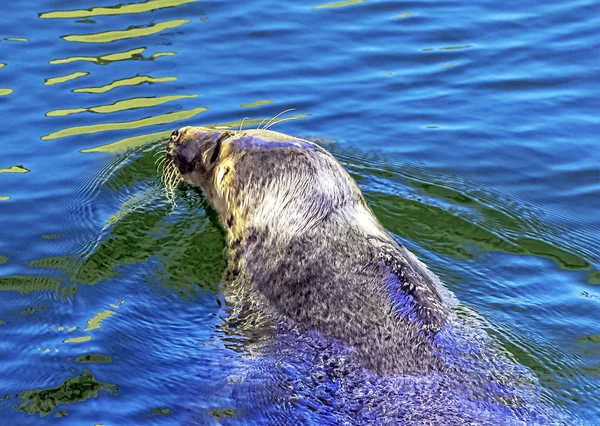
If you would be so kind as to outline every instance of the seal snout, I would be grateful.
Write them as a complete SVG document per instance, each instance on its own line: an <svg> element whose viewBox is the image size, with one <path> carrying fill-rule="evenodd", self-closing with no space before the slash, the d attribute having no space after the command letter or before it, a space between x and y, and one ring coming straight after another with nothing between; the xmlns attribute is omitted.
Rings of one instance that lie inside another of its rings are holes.
<svg viewBox="0 0 600 426"><path fill-rule="evenodd" d="M174 164L182 175L190 173L196 169L201 168L205 159L205 153L212 149L215 144L213 134L213 132L203 131L201 129L188 126L175 130L170 137L169 147L167 151L167 156Z"/></svg>

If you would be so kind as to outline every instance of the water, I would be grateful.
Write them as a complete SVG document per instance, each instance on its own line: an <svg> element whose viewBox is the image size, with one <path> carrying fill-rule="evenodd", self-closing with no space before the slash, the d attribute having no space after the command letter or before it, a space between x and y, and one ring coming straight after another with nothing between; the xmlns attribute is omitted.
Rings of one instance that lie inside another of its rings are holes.
<svg viewBox="0 0 600 426"><path fill-rule="evenodd" d="M400 2L352 1L321 7L325 3L162 0L118 5L108 1L48 2L3 2L0 9L0 105L3 119L0 164L0 399L0 424L202 424L243 422L243 410L235 404L235 382L244 359L244 338L226 333L219 283L224 266L223 235L215 215L199 193L185 186L178 189L175 209L162 194L153 160L167 134L184 124L255 123L291 107L293 120L278 124L273 129L321 141L352 173L381 222L436 272L470 315L477 317L493 340L540 381L543 401L576 424L596 425L600 416L600 161L598 112L600 11L595 1L551 2Z"/></svg>

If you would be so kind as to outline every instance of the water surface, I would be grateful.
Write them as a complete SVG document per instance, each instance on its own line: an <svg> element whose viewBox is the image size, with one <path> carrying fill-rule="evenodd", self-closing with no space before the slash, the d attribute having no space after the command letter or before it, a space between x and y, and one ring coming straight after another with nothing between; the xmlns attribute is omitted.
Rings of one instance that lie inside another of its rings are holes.
<svg viewBox="0 0 600 426"><path fill-rule="evenodd" d="M161 0L133 3L86 1L3 2L0 8L0 105L3 119L0 164L0 423L9 425L66 424L87 425L236 423L244 420L232 392L244 342L223 332L223 303L219 285L224 266L223 237L216 215L197 191L187 187L178 188L175 208L163 195L154 161L164 139L173 129L186 124L238 126L245 116L248 128L291 107L293 119L276 125L274 129L323 142L354 176L381 222L435 271L508 356L530 369L541 385L543 401L577 424L594 425L600 416L600 150L598 146L600 13L594 0L563 3L426 1L260 2Z"/></svg>

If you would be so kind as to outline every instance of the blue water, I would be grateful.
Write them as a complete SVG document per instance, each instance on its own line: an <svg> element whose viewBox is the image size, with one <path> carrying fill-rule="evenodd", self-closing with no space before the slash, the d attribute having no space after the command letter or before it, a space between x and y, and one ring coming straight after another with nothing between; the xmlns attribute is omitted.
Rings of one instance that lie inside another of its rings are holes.
<svg viewBox="0 0 600 426"><path fill-rule="evenodd" d="M239 126L244 117L248 128L291 107L290 119L272 129L318 141L331 150L356 179L380 221L432 269L507 356L529 369L539 383L542 401L573 424L600 424L600 114L599 5L592 0L557 3L524 1L432 2L353 1L326 7L318 2L156 0L137 4L86 1L4 2L0 5L0 105L2 116L0 175L0 425L55 424L89 425L245 423L236 388L241 367L250 364L245 337L228 334L219 283L224 266L222 233L215 214L200 194L188 187L178 188L175 207L164 197L154 161L170 131L185 124Z"/></svg>

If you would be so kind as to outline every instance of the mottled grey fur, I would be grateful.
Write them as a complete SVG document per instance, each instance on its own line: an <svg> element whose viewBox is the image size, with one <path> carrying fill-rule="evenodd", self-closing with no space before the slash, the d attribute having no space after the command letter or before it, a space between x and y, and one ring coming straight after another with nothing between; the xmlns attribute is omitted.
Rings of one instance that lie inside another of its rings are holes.
<svg viewBox="0 0 600 426"><path fill-rule="evenodd" d="M560 424L547 420L539 406L539 389L529 372L489 345L487 335L457 319L447 305L452 298L423 264L389 235L377 221L352 178L328 152L313 143L271 131L253 130L242 133L222 132L200 127L187 127L173 133L167 156L186 182L201 189L217 211L226 234L228 267L224 288L231 316L222 326L222 332L253 337L262 359L237 389L247 389L235 399L249 410L246 415L247 424L294 424L309 423L434 425L534 425ZM253 416L249 409L259 404Z"/></svg>
<svg viewBox="0 0 600 426"><path fill-rule="evenodd" d="M282 315L294 321L300 329L319 331L357 349L367 367L381 374L426 372L439 367L433 352L432 337L445 320L442 304L434 282L423 266L393 240L377 222L353 180L329 153L315 144L270 131L252 131L241 134L227 134L200 128L184 128L177 132L169 150L185 181L202 188L218 211L228 235L230 285L243 295L241 302L271 315ZM231 164L226 172L218 167L225 162ZM219 173L226 173L226 180L217 181Z"/></svg>

